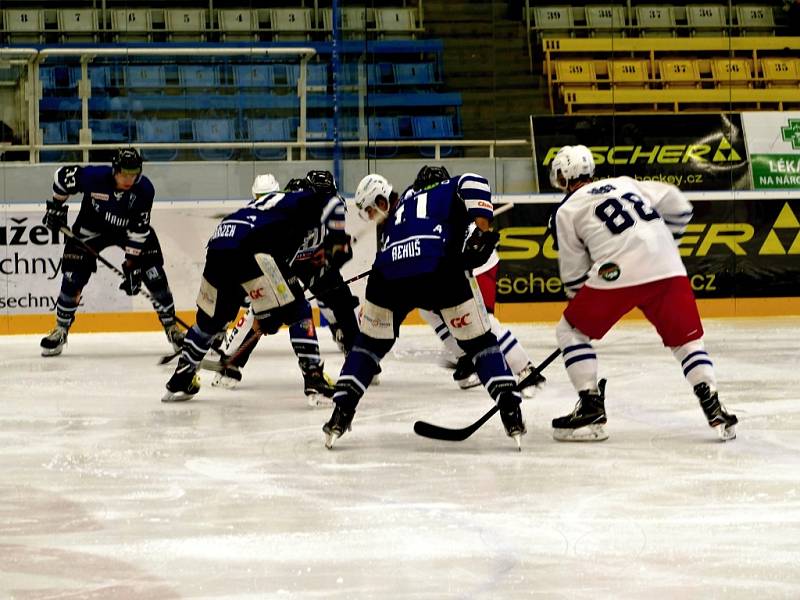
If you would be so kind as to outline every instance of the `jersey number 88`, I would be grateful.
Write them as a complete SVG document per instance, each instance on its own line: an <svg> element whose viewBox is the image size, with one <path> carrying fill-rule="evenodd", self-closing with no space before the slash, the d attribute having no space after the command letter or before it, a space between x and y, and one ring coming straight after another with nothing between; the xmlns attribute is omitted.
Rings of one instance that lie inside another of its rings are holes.
<svg viewBox="0 0 800 600"><path fill-rule="evenodd" d="M616 235L621 233L635 224L635 217L628 211L620 200L614 197L609 197L599 204L595 209L595 215L602 221L612 234ZM628 193L622 194L621 198L631 204L636 214L641 220L648 221L660 218L658 212L648 206L640 196L629 191Z"/></svg>

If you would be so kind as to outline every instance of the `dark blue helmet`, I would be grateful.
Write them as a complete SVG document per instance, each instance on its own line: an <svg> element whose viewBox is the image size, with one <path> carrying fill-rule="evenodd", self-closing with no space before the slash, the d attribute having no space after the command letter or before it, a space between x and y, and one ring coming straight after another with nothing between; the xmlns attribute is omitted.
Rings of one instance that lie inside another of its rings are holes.
<svg viewBox="0 0 800 600"><path fill-rule="evenodd" d="M312 190L318 193L332 196L338 194L338 190L333 176L331 172L323 170L312 170L307 173L306 178Z"/></svg>
<svg viewBox="0 0 800 600"><path fill-rule="evenodd" d="M115 174L123 170L134 172L142 172L142 158L136 149L132 148L119 148L116 152L112 160L112 167Z"/></svg>
<svg viewBox="0 0 800 600"><path fill-rule="evenodd" d="M437 167L433 167L425 165L420 169L412 186L415 191L417 191L432 187L437 184L450 179L450 175L444 166Z"/></svg>

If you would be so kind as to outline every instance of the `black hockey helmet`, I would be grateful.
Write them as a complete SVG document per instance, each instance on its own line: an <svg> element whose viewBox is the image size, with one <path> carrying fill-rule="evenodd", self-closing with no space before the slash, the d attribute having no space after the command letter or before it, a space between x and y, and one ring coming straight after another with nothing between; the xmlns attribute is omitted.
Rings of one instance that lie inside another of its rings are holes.
<svg viewBox="0 0 800 600"><path fill-rule="evenodd" d="M310 187L310 184L307 179L303 178L293 178L288 181L285 187L285 190L291 192L301 191Z"/></svg>
<svg viewBox="0 0 800 600"><path fill-rule="evenodd" d="M309 183L312 190L318 193L332 196L338 194L338 190L332 172L323 170L311 170L306 174L306 179Z"/></svg>
<svg viewBox="0 0 800 600"><path fill-rule="evenodd" d="M446 180L450 179L450 175L444 166L434 167L425 165L421 168L417 175L415 180L412 185L413 189L417 191L431 187Z"/></svg>
<svg viewBox="0 0 800 600"><path fill-rule="evenodd" d="M112 165L114 173L117 173L123 170L130 172L142 172L142 158L136 149L132 148L119 148L116 152L112 160Z"/></svg>

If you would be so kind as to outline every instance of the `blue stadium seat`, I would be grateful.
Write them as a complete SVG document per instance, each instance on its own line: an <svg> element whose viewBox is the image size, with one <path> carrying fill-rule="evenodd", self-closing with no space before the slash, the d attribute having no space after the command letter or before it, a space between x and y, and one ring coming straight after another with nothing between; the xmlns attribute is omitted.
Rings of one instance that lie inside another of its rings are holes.
<svg viewBox="0 0 800 600"><path fill-rule="evenodd" d="M395 73L391 63L371 63L367 65L367 83L368 87L388 85L396 84Z"/></svg>
<svg viewBox="0 0 800 600"><path fill-rule="evenodd" d="M328 68L326 64L318 63L310 63L307 68L307 86L326 87L328 80ZM299 76L299 65L294 64L292 65L281 65L281 67L286 67L286 71L279 76L276 74L276 85L279 85L278 80L282 80L282 84L292 87L296 87Z"/></svg>
<svg viewBox="0 0 800 600"><path fill-rule="evenodd" d="M92 131L92 141L98 143L112 143L116 142L125 143L130 143L129 126L129 122L122 120L100 119L89 119L89 125Z"/></svg>
<svg viewBox="0 0 800 600"><path fill-rule="evenodd" d="M234 81L236 85L241 88L271 88L274 84L274 78L272 65L264 64L249 64L245 65L234 65Z"/></svg>
<svg viewBox="0 0 800 600"><path fill-rule="evenodd" d="M368 119L368 140L396 140L400 138L399 123L397 117L383 116L370 116ZM368 152L370 156L383 158L387 158L397 154L397 147L383 147L368 147Z"/></svg>
<svg viewBox="0 0 800 600"><path fill-rule="evenodd" d="M413 137L420 139L432 140L455 139L456 137L453 126L453 120L451 116L413 116L412 121ZM420 147L419 150L421 155L425 157L433 157L436 150L432 147ZM439 148L441 157L447 156L453 153L454 148L449 146L443 146Z"/></svg>
<svg viewBox="0 0 800 600"><path fill-rule="evenodd" d="M88 68L88 73L91 83L92 95L105 95L112 86L111 73L111 67L106 65L101 66L101 65L94 66L90 65Z"/></svg>
<svg viewBox="0 0 800 600"><path fill-rule="evenodd" d="M166 76L164 66L158 65L132 65L127 67L125 75L125 84L128 89L156 89L163 90L166 84Z"/></svg>
<svg viewBox="0 0 800 600"><path fill-rule="evenodd" d="M179 122L175 120L136 120L136 137L139 142L148 142L153 143L164 142L180 142L180 133ZM143 149L141 152L143 159L151 161L163 161L174 160L178 155L178 149Z"/></svg>
<svg viewBox="0 0 800 600"><path fill-rule="evenodd" d="M66 125L64 121L56 122L43 122L39 124L43 132L43 140L44 144L60 144L67 143L66 129ZM65 152L58 150L53 150L49 151L43 150L40 153L40 160L46 162L56 162L62 160Z"/></svg>
<svg viewBox="0 0 800 600"><path fill-rule="evenodd" d="M218 119L197 119L192 122L192 130L194 142L232 142L236 140L234 121L232 119L216 118ZM235 153L235 149L198 149L198 155L204 160L233 160Z"/></svg>
<svg viewBox="0 0 800 600"><path fill-rule="evenodd" d="M44 95L48 95L48 92L55 92L68 89L75 87L80 76L78 67L62 66L44 66L40 67L40 79L42 83Z"/></svg>
<svg viewBox="0 0 800 600"><path fill-rule="evenodd" d="M290 141L294 139L290 127L290 121L287 119L273 118L247 119L248 141L255 142ZM261 160L284 160L287 154L286 150L279 148L259 148L253 150L254 156Z"/></svg>
<svg viewBox="0 0 800 600"><path fill-rule="evenodd" d="M219 87L219 71L217 65L180 65L178 68L178 76L180 87L196 89L199 88L203 89Z"/></svg>
<svg viewBox="0 0 800 600"><path fill-rule="evenodd" d="M399 63L394 65L394 75L395 81L398 85L425 86L431 85L435 83L433 64L429 63Z"/></svg>

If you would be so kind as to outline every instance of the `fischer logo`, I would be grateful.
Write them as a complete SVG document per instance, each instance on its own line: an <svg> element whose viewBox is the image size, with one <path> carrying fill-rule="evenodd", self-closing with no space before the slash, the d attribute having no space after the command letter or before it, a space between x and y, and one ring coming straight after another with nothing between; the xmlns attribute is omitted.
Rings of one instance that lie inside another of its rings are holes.
<svg viewBox="0 0 800 600"><path fill-rule="evenodd" d="M797 217L791 209L788 203L785 203L780 212L767 237L759 251L759 255L793 255L800 254L800 222ZM800 120L796 122L800 125Z"/></svg>
<svg viewBox="0 0 800 600"><path fill-rule="evenodd" d="M725 136L720 136L719 142L715 144L700 143L696 144L636 145L601 146L589 146L596 165L677 164L683 164L695 161L700 162L722 163L741 162L742 158ZM561 146L555 146L549 148L542 164L547 167L556 155Z"/></svg>
<svg viewBox="0 0 800 600"><path fill-rule="evenodd" d="M456 329L463 328L471 324L471 313L466 313L466 314L452 318L449 322L450 326Z"/></svg>

